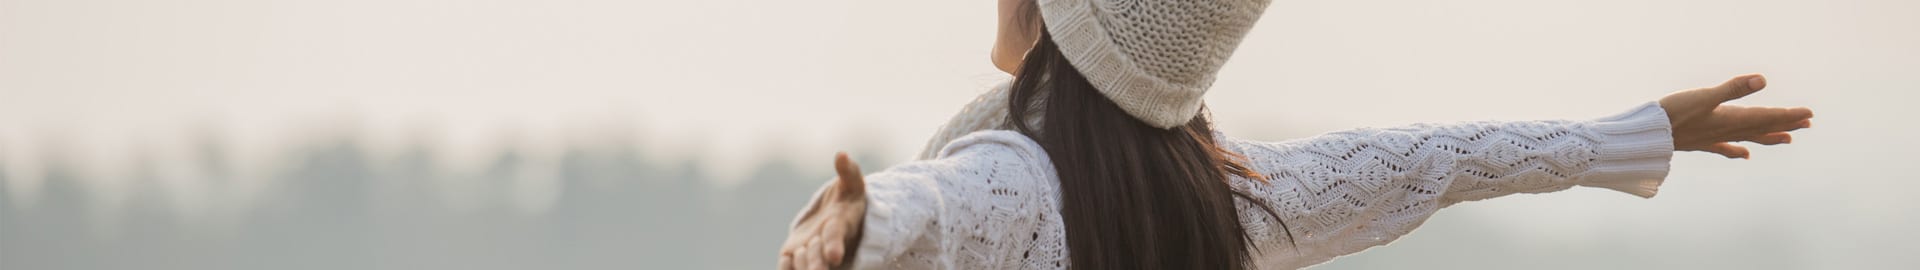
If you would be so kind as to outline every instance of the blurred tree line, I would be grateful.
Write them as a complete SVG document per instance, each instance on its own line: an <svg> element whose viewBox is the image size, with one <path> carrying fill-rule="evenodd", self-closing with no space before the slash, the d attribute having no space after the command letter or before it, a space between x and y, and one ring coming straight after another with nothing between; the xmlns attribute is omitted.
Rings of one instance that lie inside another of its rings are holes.
<svg viewBox="0 0 1920 270"><path fill-rule="evenodd" d="M476 174L446 175L431 169L437 157L424 145L407 146L396 159L374 161L350 135L287 150L289 165L273 173L262 197L226 222L198 222L177 214L152 187L154 176L145 169L132 172L132 193L119 213L98 213L88 204L102 203L79 180L73 165L53 163L44 168L45 180L31 206L0 197L0 239L0 269L756 269L773 267L777 246L784 238L789 221L819 185L831 177L826 153L815 168L802 169L789 160L762 161L746 180L731 187L717 186L693 160L646 160L635 144L577 145L566 148L558 161L559 197L547 210L530 213L499 205L456 209L443 202L449 192L436 190L436 181L461 181L484 186L479 192L506 193L525 156L510 149L491 157L492 163ZM217 155L206 155L210 185L228 185L238 181L257 181L223 173L230 162ZM205 140L206 152L219 153L220 144ZM874 159L863 159L869 168L884 168Z"/></svg>

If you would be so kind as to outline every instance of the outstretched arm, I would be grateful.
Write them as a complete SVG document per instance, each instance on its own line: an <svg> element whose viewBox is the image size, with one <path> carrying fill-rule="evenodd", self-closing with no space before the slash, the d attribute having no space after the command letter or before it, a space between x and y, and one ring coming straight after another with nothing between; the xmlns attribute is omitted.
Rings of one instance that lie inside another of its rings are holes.
<svg viewBox="0 0 1920 270"><path fill-rule="evenodd" d="M1458 202L1487 199L1511 194L1551 192L1581 186L1611 189L1651 198L1666 175L1672 151L1708 151L1731 157L1749 157L1747 150L1729 143L1736 141L1776 144L1791 141L1786 132L1808 126L1811 112L1804 108L1745 107L1719 104L1752 93L1765 86L1763 77L1745 74L1716 87L1682 91L1618 115L1587 121L1477 122L1344 131L1298 140L1272 143L1225 139L1225 146L1248 157L1248 166L1270 178L1262 182L1236 178L1235 185L1261 200L1242 205L1243 220L1262 251L1262 265L1303 267L1387 243L1419 226L1438 209ZM1279 219L1263 214L1260 205L1276 211Z"/></svg>

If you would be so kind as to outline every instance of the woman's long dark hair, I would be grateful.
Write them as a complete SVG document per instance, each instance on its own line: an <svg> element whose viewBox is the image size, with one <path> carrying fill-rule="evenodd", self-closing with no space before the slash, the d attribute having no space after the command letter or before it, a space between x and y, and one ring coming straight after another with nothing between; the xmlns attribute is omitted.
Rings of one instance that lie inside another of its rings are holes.
<svg viewBox="0 0 1920 270"><path fill-rule="evenodd" d="M1250 242L1237 211L1235 197L1258 201L1230 187L1228 174L1257 179L1265 179L1237 162L1242 157L1222 149L1214 139L1210 121L1204 112L1186 124L1169 129L1156 128L1132 117L1099 92L1062 54L1045 31L1027 55L1011 87L1008 123L1018 131L1036 140L1049 155L1059 177L1062 214L1072 268L1084 269L1250 269ZM1038 129L1023 120L1038 112L1040 120Z"/></svg>

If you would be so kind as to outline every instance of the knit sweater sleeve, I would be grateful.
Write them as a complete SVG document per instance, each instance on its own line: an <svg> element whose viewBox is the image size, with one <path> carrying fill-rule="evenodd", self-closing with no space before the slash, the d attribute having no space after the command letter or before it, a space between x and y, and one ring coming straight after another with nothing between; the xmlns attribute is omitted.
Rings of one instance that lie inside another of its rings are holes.
<svg viewBox="0 0 1920 270"><path fill-rule="evenodd" d="M1518 193L1544 193L1582 186L1610 189L1642 197L1653 197L1667 173L1672 151L1670 126L1665 112L1653 102L1618 115L1589 121L1474 122L1438 125L1428 124L1394 128L1353 130L1276 143L1223 139L1224 146L1247 157L1248 166L1269 178L1264 181L1235 178L1234 185L1258 200L1241 202L1242 219L1259 248L1258 264L1267 269L1289 269L1305 267L1387 243L1415 229L1440 208L1460 202L1486 199ZM1264 210L1269 209L1280 216L1278 221Z"/></svg>
<svg viewBox="0 0 1920 270"><path fill-rule="evenodd" d="M981 131L957 138L938 151L933 159L913 161L866 176L868 204L862 239L853 258L855 269L1058 269L1065 266L1065 242L1058 210L1058 194L1054 171L1045 153L1037 143L1014 131Z"/></svg>

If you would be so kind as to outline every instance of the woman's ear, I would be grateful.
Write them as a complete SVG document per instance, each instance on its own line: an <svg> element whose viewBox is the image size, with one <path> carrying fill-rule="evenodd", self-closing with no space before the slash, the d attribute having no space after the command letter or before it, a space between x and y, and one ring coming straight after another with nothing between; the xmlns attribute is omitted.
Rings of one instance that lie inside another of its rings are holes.
<svg viewBox="0 0 1920 270"><path fill-rule="evenodd" d="M999 16L996 40L990 56L995 67L1009 74L1014 74L1019 68L1028 50L1032 48L1040 35L1041 22L1037 4L1034 0L1000 0L999 5Z"/></svg>
<svg viewBox="0 0 1920 270"><path fill-rule="evenodd" d="M1009 56L1011 53L1003 53L1001 47L997 45L992 53L991 60L996 68L1010 75L1016 75L1023 58L1020 56Z"/></svg>

